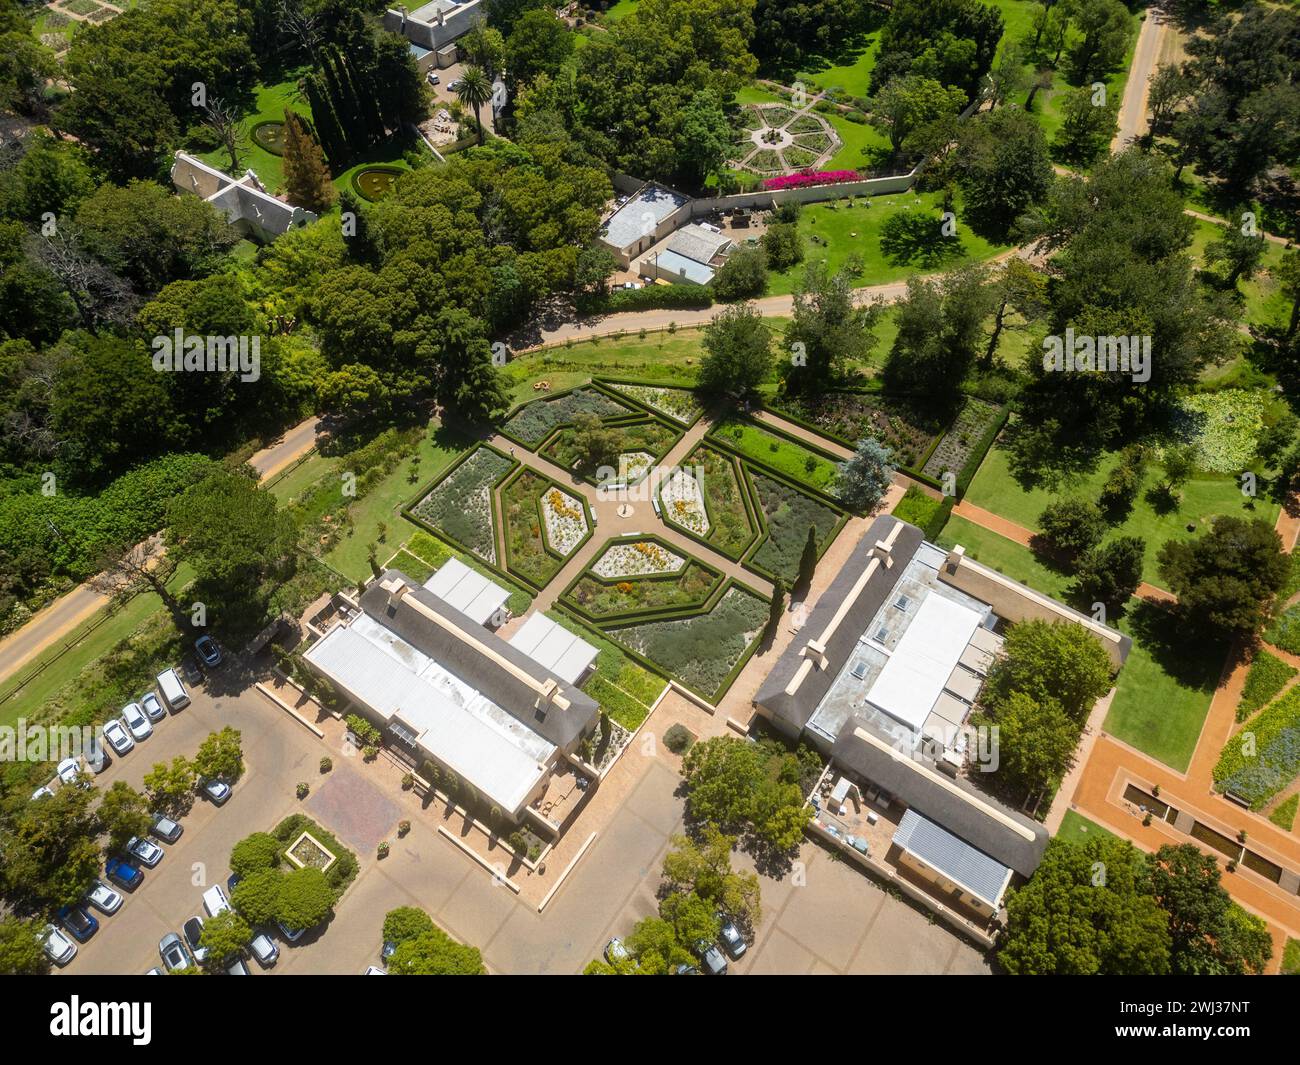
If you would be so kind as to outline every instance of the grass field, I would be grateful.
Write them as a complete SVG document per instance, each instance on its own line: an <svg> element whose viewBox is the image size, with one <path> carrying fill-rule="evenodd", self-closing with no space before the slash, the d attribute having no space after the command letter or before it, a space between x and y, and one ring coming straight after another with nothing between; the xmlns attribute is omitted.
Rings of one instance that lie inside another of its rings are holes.
<svg viewBox="0 0 1300 1065"><path fill-rule="evenodd" d="M310 109L297 84L298 80L309 68L301 67L280 72L281 80L266 84L259 84L255 92L254 108L241 123L245 146L240 158L241 170L252 169L272 195L282 192L284 182L282 158L262 148L251 138L250 130L263 121L283 121L284 113L288 108L310 119ZM229 173L229 156L223 148L198 155L202 160Z"/></svg>
<svg viewBox="0 0 1300 1065"><path fill-rule="evenodd" d="M1276 503L1256 499L1252 510L1234 478L1224 475L1198 474L1182 488L1182 501L1178 509L1165 515L1157 514L1145 497L1145 491L1156 483L1159 470L1154 467L1148 471L1142 489L1127 520L1111 528L1108 536L1131 535L1142 537L1147 545L1142 579L1157 586L1163 586L1154 560L1159 549L1168 539L1191 539L1195 534L1187 531L1187 523L1195 523L1198 533L1206 529L1212 516L1227 515L1258 518L1274 523L1280 510ZM1106 454L1096 470L1056 493L1040 487L1027 491L1018 485L1008 469L1008 451L997 445L989 453L970 486L966 498L971 503L1033 530L1041 513L1051 500L1076 495L1095 501L1110 470L1118 460L1118 453Z"/></svg>
<svg viewBox="0 0 1300 1065"><path fill-rule="evenodd" d="M1104 726L1108 733L1182 772L1189 764L1222 669L1226 647L1187 646L1177 633L1168 613L1135 598L1117 628L1134 639L1130 653L1117 679L1117 691ZM1071 579L1041 564L1029 549L954 515L948 522L938 542L942 548L962 544L970 557L1040 592L1061 600Z"/></svg>
<svg viewBox="0 0 1300 1065"><path fill-rule="evenodd" d="M1097 823L1072 810L1067 810L1055 837L1071 843L1082 844L1093 838L1115 838L1115 834Z"/></svg>
<svg viewBox="0 0 1300 1065"><path fill-rule="evenodd" d="M1282 246L1272 242L1265 242L1265 249L1259 270L1251 279L1237 282L1237 290L1243 300L1245 323L1255 325L1285 325L1289 314L1290 304L1279 284L1269 273L1281 262L1284 251ZM1195 230L1190 254L1201 269L1208 269L1204 256L1206 246L1221 236L1222 227L1200 219L1194 219Z"/></svg>

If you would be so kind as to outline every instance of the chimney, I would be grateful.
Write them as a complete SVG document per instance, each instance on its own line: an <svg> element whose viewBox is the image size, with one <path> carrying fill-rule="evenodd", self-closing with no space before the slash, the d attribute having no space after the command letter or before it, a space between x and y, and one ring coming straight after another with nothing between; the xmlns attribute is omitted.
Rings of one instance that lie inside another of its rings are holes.
<svg viewBox="0 0 1300 1065"><path fill-rule="evenodd" d="M948 554L945 563L945 568L947 572L955 574L959 568L964 558L965 550L962 545L955 545Z"/></svg>
<svg viewBox="0 0 1300 1065"><path fill-rule="evenodd" d="M805 645L802 653L804 657L811 660L821 669L827 668L828 664L825 645L823 642L816 640L809 640Z"/></svg>

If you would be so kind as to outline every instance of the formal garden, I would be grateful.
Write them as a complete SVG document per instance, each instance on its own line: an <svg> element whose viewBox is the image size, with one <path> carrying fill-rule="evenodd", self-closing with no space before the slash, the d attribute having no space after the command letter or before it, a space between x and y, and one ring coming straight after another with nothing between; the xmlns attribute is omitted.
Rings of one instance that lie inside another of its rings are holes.
<svg viewBox="0 0 1300 1065"><path fill-rule="evenodd" d="M534 470L525 467L518 470L501 488L500 495L507 570L536 588L543 588L574 551L590 536L592 526L585 501Z"/></svg>
<svg viewBox="0 0 1300 1065"><path fill-rule="evenodd" d="M501 427L500 433L531 451L540 448L556 430L573 426L579 417L586 415L607 419L638 413L637 409L622 402L595 384L575 388L569 391L525 404L508 417Z"/></svg>
<svg viewBox="0 0 1300 1065"><path fill-rule="evenodd" d="M496 526L494 516L493 491L518 464L513 460L488 444L480 444L468 452L449 470L443 474L411 508L411 516L488 563L498 564Z"/></svg>

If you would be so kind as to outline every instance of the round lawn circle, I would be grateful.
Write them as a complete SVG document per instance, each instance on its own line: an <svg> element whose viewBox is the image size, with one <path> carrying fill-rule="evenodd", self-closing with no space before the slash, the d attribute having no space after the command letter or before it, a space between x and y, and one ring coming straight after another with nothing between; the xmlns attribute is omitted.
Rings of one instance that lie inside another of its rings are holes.
<svg viewBox="0 0 1300 1065"><path fill-rule="evenodd" d="M269 120L259 123L253 127L250 133L251 138L257 145L273 155L282 156L284 151L285 127L283 121Z"/></svg>
<svg viewBox="0 0 1300 1065"><path fill-rule="evenodd" d="M357 193L367 200L373 202L384 198L391 192L395 182L405 171L396 167L374 166L357 171L352 177L351 182Z"/></svg>

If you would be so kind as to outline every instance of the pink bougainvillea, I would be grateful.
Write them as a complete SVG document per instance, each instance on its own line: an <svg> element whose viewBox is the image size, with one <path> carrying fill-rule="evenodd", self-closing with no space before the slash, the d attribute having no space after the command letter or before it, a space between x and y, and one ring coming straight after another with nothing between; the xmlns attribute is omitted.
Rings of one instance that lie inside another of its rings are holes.
<svg viewBox="0 0 1300 1065"><path fill-rule="evenodd" d="M863 177L855 170L838 170L836 171L820 171L804 172L765 179L762 186L766 190L773 190L859 181Z"/></svg>

